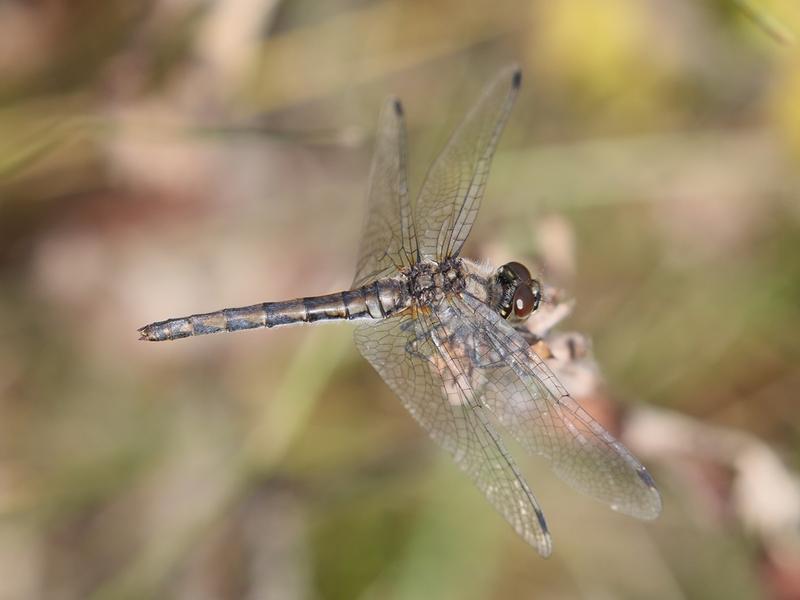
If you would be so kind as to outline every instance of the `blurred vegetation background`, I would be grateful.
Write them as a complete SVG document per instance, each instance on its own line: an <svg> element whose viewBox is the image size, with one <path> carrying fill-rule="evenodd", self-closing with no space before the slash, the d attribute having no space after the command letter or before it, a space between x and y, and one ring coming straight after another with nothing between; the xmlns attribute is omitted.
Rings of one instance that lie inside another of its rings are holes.
<svg viewBox="0 0 800 600"><path fill-rule="evenodd" d="M0 598L800 598L800 409L800 205L798 201L800 154L800 6L791 0L564 0L517 1L339 0L148 0L0 0ZM169 316L338 290L351 283L375 124L382 98L393 92L404 100L409 125L411 182L418 187L426 168L475 96L498 69L515 60L523 66L523 86L493 167L483 208L465 255L539 262L545 279L568 290L578 303L566 327L589 334L604 380L608 423L651 469L664 496L664 513L655 523L641 523L617 514L561 485L534 459L519 458L546 510L556 551L546 562L522 542L416 425L355 350L349 325L262 331L152 345L137 342L136 327Z"/></svg>

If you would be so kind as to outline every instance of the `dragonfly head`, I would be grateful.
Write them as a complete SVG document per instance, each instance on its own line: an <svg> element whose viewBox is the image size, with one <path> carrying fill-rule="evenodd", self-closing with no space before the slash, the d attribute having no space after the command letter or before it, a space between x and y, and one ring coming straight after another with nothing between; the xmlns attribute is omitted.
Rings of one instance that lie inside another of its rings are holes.
<svg viewBox="0 0 800 600"><path fill-rule="evenodd" d="M503 318L513 321L524 321L533 312L537 310L541 301L541 286L538 280L532 278L528 269L519 262L509 262L500 267L497 273L498 280L502 288L502 293L499 311Z"/></svg>

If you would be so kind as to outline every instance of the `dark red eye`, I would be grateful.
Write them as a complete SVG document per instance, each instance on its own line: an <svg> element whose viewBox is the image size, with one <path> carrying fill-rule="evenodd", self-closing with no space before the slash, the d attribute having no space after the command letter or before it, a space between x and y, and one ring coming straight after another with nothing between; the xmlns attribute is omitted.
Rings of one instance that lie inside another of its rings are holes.
<svg viewBox="0 0 800 600"><path fill-rule="evenodd" d="M515 316L522 318L526 317L534 310L536 302L536 298L531 288L526 285L519 285L516 290L512 302Z"/></svg>
<svg viewBox="0 0 800 600"><path fill-rule="evenodd" d="M508 262L505 266L515 274L519 281L526 283L531 282L531 275L529 271L525 266L520 263L516 262Z"/></svg>

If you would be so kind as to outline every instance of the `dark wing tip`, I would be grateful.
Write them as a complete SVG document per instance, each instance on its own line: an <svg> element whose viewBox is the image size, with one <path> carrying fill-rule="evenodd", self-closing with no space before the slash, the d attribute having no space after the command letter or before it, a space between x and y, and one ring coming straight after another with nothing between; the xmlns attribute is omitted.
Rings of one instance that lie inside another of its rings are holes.
<svg viewBox="0 0 800 600"><path fill-rule="evenodd" d="M549 530L544 516L541 510L535 509L536 518L542 530L545 534L549 534Z"/></svg>
<svg viewBox="0 0 800 600"><path fill-rule="evenodd" d="M636 516L645 520L652 520L658 517L662 509L662 502L660 494L651 475L647 471L643 466L637 470L637 474L641 480L647 487L647 492L649 495L647 507L639 512Z"/></svg>
<svg viewBox="0 0 800 600"><path fill-rule="evenodd" d="M513 88L517 89L521 86L522 76L522 72L520 68L516 67L513 72L512 77L512 84Z"/></svg>
<svg viewBox="0 0 800 600"><path fill-rule="evenodd" d="M647 470L643 467L637 469L637 474L642 481L649 487L655 489L656 487L655 482L652 477Z"/></svg>
<svg viewBox="0 0 800 600"><path fill-rule="evenodd" d="M542 529L542 538L536 545L536 551L540 554L542 558L546 558L553 553L553 541L550 537L550 531L547 527L547 521L544 520L544 514L537 508L535 509L536 515L536 520L539 521L539 525Z"/></svg>
<svg viewBox="0 0 800 600"><path fill-rule="evenodd" d="M396 115L402 117L404 113L403 107L401 101L398 99L394 99L393 106Z"/></svg>

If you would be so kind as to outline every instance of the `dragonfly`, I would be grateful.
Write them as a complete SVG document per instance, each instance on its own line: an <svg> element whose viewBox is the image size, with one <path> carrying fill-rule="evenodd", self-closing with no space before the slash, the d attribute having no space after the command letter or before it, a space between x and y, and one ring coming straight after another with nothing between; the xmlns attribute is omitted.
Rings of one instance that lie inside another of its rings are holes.
<svg viewBox="0 0 800 600"><path fill-rule="evenodd" d="M468 476L520 536L546 558L552 551L551 537L541 507L498 432L509 434L528 453L542 457L561 480L618 511L647 521L659 515L662 501L652 477L641 463L576 402L533 348L524 322L542 303L543 286L521 262L510 262L497 268L459 256L477 216L487 182L491 161L521 85L521 70L514 65L505 68L489 83L433 163L413 203L407 185L407 143L403 108L399 100L390 96L380 113L368 186L368 205L353 283L349 289L327 295L258 304L154 322L139 329L141 340L160 341L214 333L336 320L357 320L354 336L357 348L417 421Z"/></svg>

